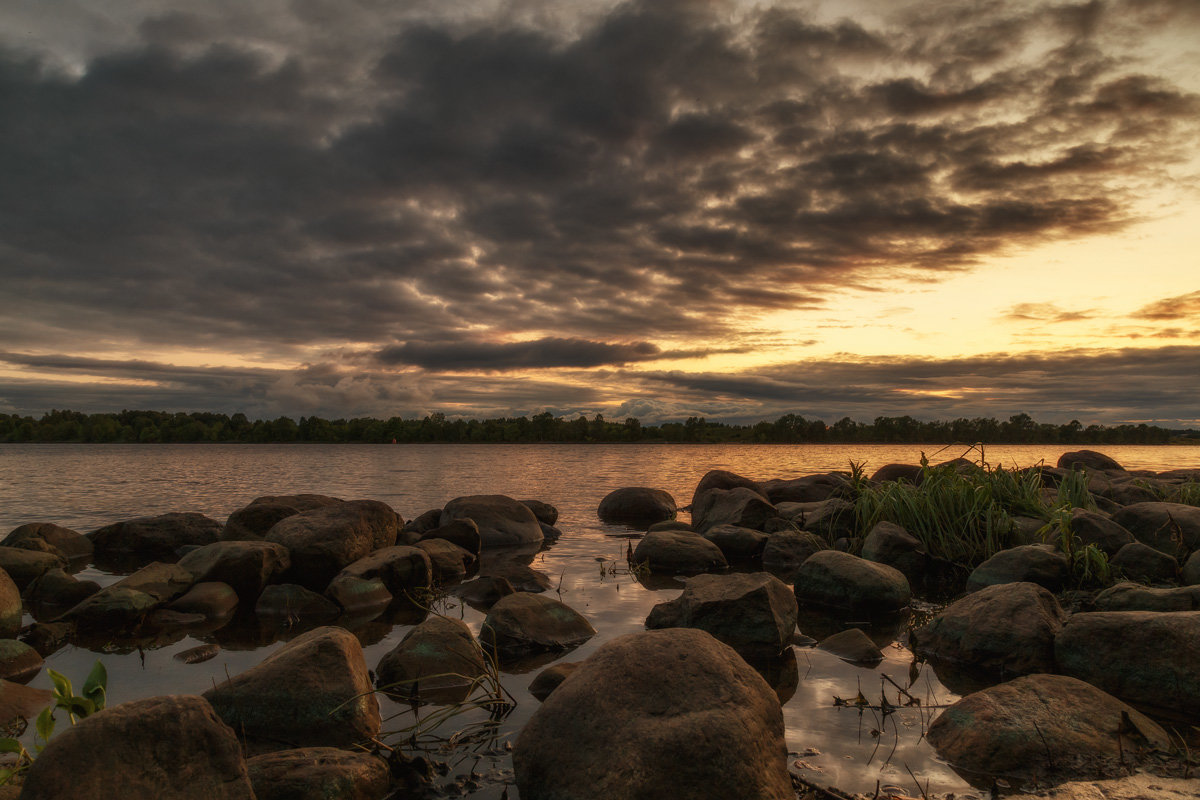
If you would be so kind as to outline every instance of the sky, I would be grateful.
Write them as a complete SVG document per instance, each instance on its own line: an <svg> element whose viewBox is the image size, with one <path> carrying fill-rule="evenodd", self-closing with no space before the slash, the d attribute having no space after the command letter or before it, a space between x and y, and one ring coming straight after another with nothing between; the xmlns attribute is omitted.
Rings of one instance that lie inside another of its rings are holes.
<svg viewBox="0 0 1200 800"><path fill-rule="evenodd" d="M8 0L0 15L0 413L40 414L53 408L244 412L252 417L603 415L608 419L757 421L791 413L828 421L905 415L931 420L1027 413L1039 421L1200 426L1200 9L1196 0L739 2L733 1L369 0Z"/></svg>

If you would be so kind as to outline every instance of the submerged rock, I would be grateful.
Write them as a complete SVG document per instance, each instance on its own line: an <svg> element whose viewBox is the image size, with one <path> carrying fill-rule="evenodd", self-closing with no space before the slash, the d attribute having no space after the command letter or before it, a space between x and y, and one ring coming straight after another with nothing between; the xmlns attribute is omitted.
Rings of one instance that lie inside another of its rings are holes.
<svg viewBox="0 0 1200 800"><path fill-rule="evenodd" d="M644 487L626 487L612 491L603 498L598 508L598 517L606 522L646 525L662 521L673 520L677 512L676 502L670 494L663 490Z"/></svg>
<svg viewBox="0 0 1200 800"><path fill-rule="evenodd" d="M675 600L655 605L644 624L650 629L685 627L701 629L740 652L771 654L777 653L790 644L795 627L798 610L796 600L789 588L776 578L765 573L724 575L701 575L687 580L683 593Z"/></svg>
<svg viewBox="0 0 1200 800"><path fill-rule="evenodd" d="M502 598L491 608L481 627L480 640L483 645L493 649L505 659L512 659L539 652L571 649L593 637L596 632L587 619L565 604L536 594L518 592Z"/></svg>
<svg viewBox="0 0 1200 800"><path fill-rule="evenodd" d="M829 652L848 662L870 666L874 666L883 660L883 654L877 645L860 628L850 628L822 639L818 644L818 648Z"/></svg>
<svg viewBox="0 0 1200 800"><path fill-rule="evenodd" d="M387 762L369 753L347 751L331 747L307 747L264 754L247 759L246 768L257 800L380 800L389 792L390 774Z"/></svg>

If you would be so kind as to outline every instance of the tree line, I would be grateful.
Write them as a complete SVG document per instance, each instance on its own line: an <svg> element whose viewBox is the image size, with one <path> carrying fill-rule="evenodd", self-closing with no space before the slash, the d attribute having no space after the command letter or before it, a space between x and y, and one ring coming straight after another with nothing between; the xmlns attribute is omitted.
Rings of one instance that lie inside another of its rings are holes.
<svg viewBox="0 0 1200 800"><path fill-rule="evenodd" d="M909 417L877 417L867 424L846 417L830 425L794 414L751 424L712 422L700 417L649 426L630 416L622 421L607 421L603 416L562 418L545 411L536 415L479 420L450 419L440 412L416 419L366 417L329 420L313 416L250 420L242 412L231 415L207 412L179 413L134 410L89 414L67 410L53 410L39 417L0 414L0 442L169 443L529 443L552 442L804 443L948 443L1163 444L1174 442L1200 442L1200 432L1171 430L1145 424L1116 426L1036 423L1028 414L1017 414L1004 421L981 417L928 422Z"/></svg>

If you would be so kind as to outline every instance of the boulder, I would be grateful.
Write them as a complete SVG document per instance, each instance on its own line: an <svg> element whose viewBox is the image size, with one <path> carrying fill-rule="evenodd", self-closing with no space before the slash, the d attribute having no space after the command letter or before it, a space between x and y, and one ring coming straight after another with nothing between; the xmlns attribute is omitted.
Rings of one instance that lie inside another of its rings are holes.
<svg viewBox="0 0 1200 800"><path fill-rule="evenodd" d="M951 604L924 626L910 634L910 644L917 655L935 662L948 662L962 668L990 673L1005 678L1015 675L1055 671L1054 639L1061 629L1067 616L1053 595L1040 585L1026 582L991 585L968 595Z"/></svg>
<svg viewBox="0 0 1200 800"><path fill-rule="evenodd" d="M481 627L480 642L486 647L493 649L504 659L515 659L532 653L571 649L591 638L596 632L587 619L563 603L532 593L518 592L502 598L490 609Z"/></svg>
<svg viewBox="0 0 1200 800"><path fill-rule="evenodd" d="M635 525L648 525L658 522L675 519L677 511L676 501L670 494L663 490L645 487L626 487L612 491L603 498L598 507L598 516L602 521L614 523L625 523Z"/></svg>
<svg viewBox="0 0 1200 800"><path fill-rule="evenodd" d="M1162 612L1117 611L1074 614L1055 639L1055 656L1059 671L1085 681L1137 706L1194 718L1200 711L1200 673L1194 668L1200 661L1200 611Z"/></svg>
<svg viewBox="0 0 1200 800"><path fill-rule="evenodd" d="M830 541L843 537L850 538L855 535L856 527L854 504L841 498L831 498L805 514L803 518L802 528Z"/></svg>
<svg viewBox="0 0 1200 800"><path fill-rule="evenodd" d="M263 541L221 541L201 547L186 554L178 562L179 566L191 573L198 582L218 581L230 585L244 604L254 603L265 587L282 577L290 567L291 561L287 548L280 544Z"/></svg>
<svg viewBox="0 0 1200 800"><path fill-rule="evenodd" d="M874 666L883 660L883 654L877 645L860 628L850 628L822 639L817 645L819 649L827 651L846 661L867 666Z"/></svg>
<svg viewBox="0 0 1200 800"><path fill-rule="evenodd" d="M53 704L55 699L51 691L29 687L12 681L0 679L0 719L11 722L19 718L27 720L34 720L44 708Z"/></svg>
<svg viewBox="0 0 1200 800"><path fill-rule="evenodd" d="M378 734L381 726L378 702L372 690L360 643L349 631L335 627L321 627L300 635L253 667L221 683L203 694L224 721L248 740L267 749L280 749L284 746L352 746Z"/></svg>
<svg viewBox="0 0 1200 800"><path fill-rule="evenodd" d="M2 546L0 550L0 568L5 571L22 593L28 585L49 570L65 568L69 563L63 557L51 552L34 550L25 548Z"/></svg>
<svg viewBox="0 0 1200 800"><path fill-rule="evenodd" d="M903 527L886 521L882 521L873 526L863 542L861 556L866 560L887 565L896 569L904 574L911 584L919 582L923 578L928 560L921 541L907 532Z"/></svg>
<svg viewBox="0 0 1200 800"><path fill-rule="evenodd" d="M561 537L563 532L558 528L547 524L543 522L539 522L539 526L542 532L544 542L556 542Z"/></svg>
<svg viewBox="0 0 1200 800"><path fill-rule="evenodd" d="M638 543L633 556L635 563L646 565L651 572L671 574L708 572L727 568L728 564L720 549L701 535L689 531L651 531Z"/></svg>
<svg viewBox="0 0 1200 800"><path fill-rule="evenodd" d="M702 496L707 492L713 489L718 489L726 491L738 488L746 488L764 497L761 486L758 482L744 476L724 470L713 470L708 472L701 478L694 491L691 500L691 505L694 510Z"/></svg>
<svg viewBox="0 0 1200 800"><path fill-rule="evenodd" d="M1200 610L1200 586L1187 586L1171 588L1153 588L1130 582L1121 582L1101 592L1095 597L1094 604L1097 611L1153 611L1160 612Z"/></svg>
<svg viewBox="0 0 1200 800"><path fill-rule="evenodd" d="M487 577L504 579L514 591L523 592L541 593L552 588L553 584L550 578L544 573L524 564L508 562L491 563L487 568Z"/></svg>
<svg viewBox="0 0 1200 800"><path fill-rule="evenodd" d="M654 523L647 528L647 532L651 532L661 530L672 530L696 532L690 523L686 523L680 520L673 519Z"/></svg>
<svg viewBox="0 0 1200 800"><path fill-rule="evenodd" d="M795 800L787 768L787 751L780 702L768 684L731 649L701 630L673 629L621 636L603 645L549 695L520 733L513 754L517 786L523 800L630 800L653 797L710 800L743 797L759 800Z"/></svg>
<svg viewBox="0 0 1200 800"><path fill-rule="evenodd" d="M246 506L232 513L221 531L220 538L227 541L246 540L262 540L274 525L285 518L303 512L344 502L339 499L316 494L300 494L298 495L270 496L258 497Z"/></svg>
<svg viewBox="0 0 1200 800"><path fill-rule="evenodd" d="M396 601L419 602L423 603L433 584L433 569L429 553L420 547L397 545L376 550L345 567L337 577L350 576L366 580L379 579Z"/></svg>
<svg viewBox="0 0 1200 800"><path fill-rule="evenodd" d="M13 639L0 639L0 679L21 684L26 683L40 672L44 663L43 658L35 649L23 642Z"/></svg>
<svg viewBox="0 0 1200 800"><path fill-rule="evenodd" d="M529 689L530 694L542 703L567 677L575 672L582 662L559 662L544 669L530 682Z"/></svg>
<svg viewBox="0 0 1200 800"><path fill-rule="evenodd" d="M1146 502L1157 502L1162 496L1146 486L1136 483L1126 481L1112 484L1100 493L1104 497L1122 506Z"/></svg>
<svg viewBox="0 0 1200 800"><path fill-rule="evenodd" d="M1067 676L1040 674L1023 677L968 695L945 710L932 724L927 733L930 744L957 770L983 776L1000 775L1052 783L1069 778L1094 778L1126 774L1130 766L1148 758L1152 749L1169 749L1172 743L1163 728L1123 702L1088 684Z"/></svg>
<svg viewBox="0 0 1200 800"><path fill-rule="evenodd" d="M199 513L169 513L164 515L143 517L108 525L88 534L97 557L124 559L130 558L144 563L155 560L171 561L177 558L181 547L206 545L218 540L223 529L220 523Z"/></svg>
<svg viewBox="0 0 1200 800"><path fill-rule="evenodd" d="M470 629L463 621L438 615L432 615L408 632L397 646L384 655L376 667L376 685L390 694L402 697L416 697L424 701L454 703L463 701L470 693L473 683L487 672L484 656Z"/></svg>
<svg viewBox="0 0 1200 800"><path fill-rule="evenodd" d="M146 698L110 707L70 725L59 724L55 735L26 773L21 795L22 800L59 800L70 797L109 800L248 800L255 800L237 736L201 697L177 695Z"/></svg>
<svg viewBox="0 0 1200 800"><path fill-rule="evenodd" d="M811 475L789 480L777 479L765 481L760 484L760 491L770 503L775 504L782 502L804 502L823 501L847 486L847 477L841 473L828 473Z"/></svg>
<svg viewBox="0 0 1200 800"><path fill-rule="evenodd" d="M1110 560L1110 565L1118 570L1121 575L1133 581L1144 583L1174 583L1178 577L1179 565L1174 557L1141 542L1134 542L1124 545Z"/></svg>
<svg viewBox="0 0 1200 800"><path fill-rule="evenodd" d="M469 566L476 562L476 557L470 552L447 540L435 538L421 540L414 546L425 551L429 558L435 584L446 584L459 582L467 576Z"/></svg>
<svg viewBox="0 0 1200 800"><path fill-rule="evenodd" d="M1124 507L1113 514L1113 521L1125 528L1138 540L1177 558L1200 548L1200 508L1182 504L1159 502L1145 502Z"/></svg>
<svg viewBox="0 0 1200 800"><path fill-rule="evenodd" d="M709 529L703 534L706 539L718 546L728 561L746 560L760 558L768 538L768 533L734 525L719 525Z"/></svg>
<svg viewBox="0 0 1200 800"><path fill-rule="evenodd" d="M401 523L400 517L386 504L372 500L354 500L322 507L286 517L268 531L266 540L283 546L290 552L291 566L287 573L289 581L317 591L324 590L334 575L355 561L381 548L393 546Z"/></svg>
<svg viewBox="0 0 1200 800"><path fill-rule="evenodd" d="M55 568L48 571L31 583L27 588L25 594L26 603L36 618L44 620L52 620L63 614L100 590L100 585L93 581L82 581L60 568Z"/></svg>
<svg viewBox="0 0 1200 800"><path fill-rule="evenodd" d="M453 543L474 556L478 556L482 547L482 541L478 527L472 519L460 519L422 533L418 541L437 539L443 540Z"/></svg>
<svg viewBox="0 0 1200 800"><path fill-rule="evenodd" d="M796 570L814 553L827 549L829 544L810 532L783 530L768 535L762 554L763 568L787 582L793 582Z"/></svg>
<svg viewBox="0 0 1200 800"><path fill-rule="evenodd" d="M316 620L336 617L340 613L339 606L333 601L317 593L296 584L275 584L265 588L255 606L255 614L259 617L287 620L298 620L309 619Z"/></svg>
<svg viewBox="0 0 1200 800"><path fill-rule="evenodd" d="M471 581L466 582L453 588L451 593L473 607L485 610L489 609L502 597L513 594L516 590L506 578L499 576L482 576Z"/></svg>
<svg viewBox="0 0 1200 800"><path fill-rule="evenodd" d="M777 654L790 644L795 627L798 609L795 597L786 585L771 575L762 572L750 574L701 575L688 579L682 594L675 600L655 605L644 624L650 629L685 627L701 629L742 653Z"/></svg>
<svg viewBox="0 0 1200 800"><path fill-rule="evenodd" d="M531 510L520 502L503 495L476 495L455 498L444 507L439 519L439 527L460 519L472 519L478 527L483 548L539 543L543 538L539 522Z"/></svg>
<svg viewBox="0 0 1200 800"><path fill-rule="evenodd" d="M14 636L21 627L23 614L23 606L20 591L4 569L0 569L0 637Z"/></svg>
<svg viewBox="0 0 1200 800"><path fill-rule="evenodd" d="M905 608L911 599L911 589L905 576L896 569L835 550L822 550L810 556L796 571L794 590L800 603L829 608L843 609L870 614L889 614Z"/></svg>
<svg viewBox="0 0 1200 800"><path fill-rule="evenodd" d="M1054 593L1062 589L1068 577L1069 567L1066 557L1050 545L1023 545L998 552L975 568L968 578L966 588L969 593L989 586L1006 583L1027 582L1039 584Z"/></svg>
<svg viewBox="0 0 1200 800"><path fill-rule="evenodd" d="M1066 452L1058 459L1057 467L1066 470L1077 470L1082 469L1107 471L1105 470L1124 471L1123 467L1114 459L1100 452L1085 449L1077 451Z"/></svg>
<svg viewBox="0 0 1200 800"><path fill-rule="evenodd" d="M902 481L919 486L923 479L924 469L920 464L889 463L881 467L871 475L870 480L877 483Z"/></svg>
<svg viewBox="0 0 1200 800"><path fill-rule="evenodd" d="M48 547L49 551L69 561L89 559L93 555L94 545L89 538L73 530L51 523L32 523L20 526L12 531L0 542L0 546L15 547L31 547L36 550L41 550L43 545Z"/></svg>
<svg viewBox="0 0 1200 800"><path fill-rule="evenodd" d="M1070 524L1071 530L1083 545L1094 545L1111 557L1125 545L1134 541L1133 535L1127 530L1113 521L1105 515L1076 507L1071 513Z"/></svg>
<svg viewBox="0 0 1200 800"><path fill-rule="evenodd" d="M238 594L226 583L209 581L197 583L167 606L169 610L186 614L199 614L210 620L226 619L232 616L237 607L239 600Z"/></svg>
<svg viewBox="0 0 1200 800"><path fill-rule="evenodd" d="M137 628L150 612L184 594L193 584L190 573L175 564L153 562L134 573L96 592L62 615L63 619L73 622L82 630L101 632L129 632Z"/></svg>
<svg viewBox="0 0 1200 800"><path fill-rule="evenodd" d="M308 747L263 754L246 760L246 768L257 800L380 800L388 793L391 775L387 762L375 755L329 747Z"/></svg>
<svg viewBox="0 0 1200 800"><path fill-rule="evenodd" d="M442 508L436 508L425 511L417 517L407 522L402 528L402 532L414 533L420 535L439 527Z"/></svg>
<svg viewBox="0 0 1200 800"><path fill-rule="evenodd" d="M716 488L710 489L701 495L692 508L692 524L695 529L702 533L720 525L733 525L746 528L761 529L767 521L780 516L775 508L758 492L744 486L727 490Z"/></svg>
<svg viewBox="0 0 1200 800"><path fill-rule="evenodd" d="M347 614L362 616L375 615L385 610L393 604L394 597L380 578L366 579L343 573L333 577L325 591L324 595L338 605Z"/></svg>
<svg viewBox="0 0 1200 800"><path fill-rule="evenodd" d="M554 506L539 500L531 499L526 499L518 501L528 507L534 514L540 523L549 526L554 526L558 520L559 514L558 509Z"/></svg>
<svg viewBox="0 0 1200 800"><path fill-rule="evenodd" d="M1200 549L1190 555L1185 562L1181 571L1180 580L1185 585L1200 585Z"/></svg>

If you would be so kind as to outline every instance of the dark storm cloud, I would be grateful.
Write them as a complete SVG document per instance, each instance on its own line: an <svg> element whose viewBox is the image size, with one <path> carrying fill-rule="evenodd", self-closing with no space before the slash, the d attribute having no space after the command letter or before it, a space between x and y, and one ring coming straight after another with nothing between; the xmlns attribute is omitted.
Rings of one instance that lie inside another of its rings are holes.
<svg viewBox="0 0 1200 800"><path fill-rule="evenodd" d="M437 371L497 371L559 367L586 368L662 359L664 355L660 347L647 342L621 343L617 344L576 339L550 337L536 340L505 343L481 342L420 343L410 342L384 347L376 355L382 363L411 365Z"/></svg>

